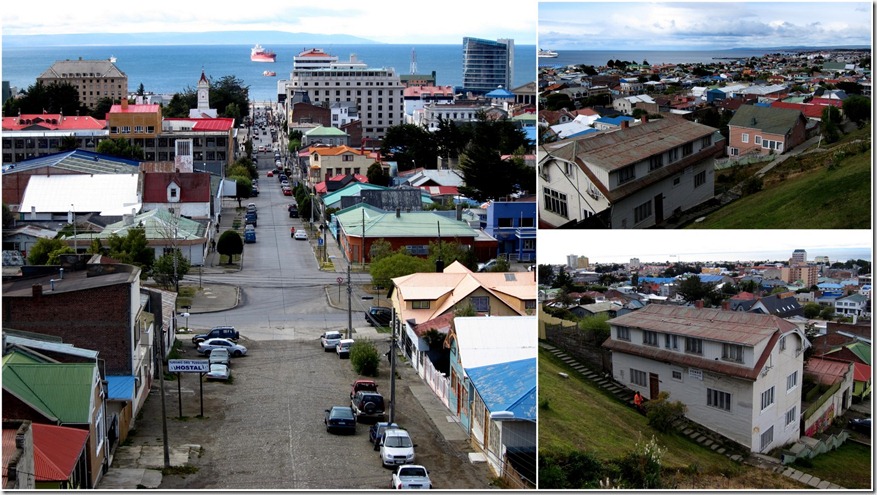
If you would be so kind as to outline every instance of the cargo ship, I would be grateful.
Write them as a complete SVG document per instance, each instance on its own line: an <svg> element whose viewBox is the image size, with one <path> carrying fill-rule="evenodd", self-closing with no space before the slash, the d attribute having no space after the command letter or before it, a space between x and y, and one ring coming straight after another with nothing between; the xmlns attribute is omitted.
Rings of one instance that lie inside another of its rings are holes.
<svg viewBox="0 0 877 495"><path fill-rule="evenodd" d="M269 62L273 63L276 59L276 54L264 48L260 44L256 44L251 50L251 61L256 62Z"/></svg>

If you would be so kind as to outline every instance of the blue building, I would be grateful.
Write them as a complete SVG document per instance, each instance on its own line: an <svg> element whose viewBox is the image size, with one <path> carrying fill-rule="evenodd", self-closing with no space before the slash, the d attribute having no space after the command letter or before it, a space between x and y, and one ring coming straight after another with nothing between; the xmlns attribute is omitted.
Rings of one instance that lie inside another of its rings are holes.
<svg viewBox="0 0 877 495"><path fill-rule="evenodd" d="M536 205L535 198L529 199L514 201L492 201L487 208L487 217L484 231L498 241L497 256L507 256L509 261L531 262L536 260Z"/></svg>

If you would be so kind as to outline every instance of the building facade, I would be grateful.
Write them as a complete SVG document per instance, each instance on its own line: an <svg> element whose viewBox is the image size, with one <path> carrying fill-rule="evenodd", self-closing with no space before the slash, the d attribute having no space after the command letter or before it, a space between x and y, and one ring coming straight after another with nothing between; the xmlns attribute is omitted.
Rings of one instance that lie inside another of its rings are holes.
<svg viewBox="0 0 877 495"><path fill-rule="evenodd" d="M127 75L116 67L115 62L112 58L107 60L85 60L84 59L57 61L37 78L37 82L46 85L68 83L78 90L80 102L92 109L96 107L99 101L104 98L109 98L114 101L127 100L128 90L128 80Z"/></svg>
<svg viewBox="0 0 877 495"><path fill-rule="evenodd" d="M514 40L508 39L499 39L495 41L469 37L463 37L463 91L475 94L485 94L500 87L508 89L512 87L512 81L514 54Z"/></svg>

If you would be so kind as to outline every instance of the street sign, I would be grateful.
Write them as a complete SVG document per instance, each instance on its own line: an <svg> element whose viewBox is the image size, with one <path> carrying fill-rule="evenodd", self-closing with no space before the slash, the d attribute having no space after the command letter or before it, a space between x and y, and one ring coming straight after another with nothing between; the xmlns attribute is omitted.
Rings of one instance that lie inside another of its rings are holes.
<svg viewBox="0 0 877 495"><path fill-rule="evenodd" d="M343 284L344 279L342 277L338 277L336 280L339 285Z"/></svg>
<svg viewBox="0 0 877 495"><path fill-rule="evenodd" d="M324 242L323 238L318 238L318 246L323 246Z"/></svg>
<svg viewBox="0 0 877 495"><path fill-rule="evenodd" d="M209 360L194 360L172 359L168 361L168 372L185 373L206 373L210 371L209 366Z"/></svg>

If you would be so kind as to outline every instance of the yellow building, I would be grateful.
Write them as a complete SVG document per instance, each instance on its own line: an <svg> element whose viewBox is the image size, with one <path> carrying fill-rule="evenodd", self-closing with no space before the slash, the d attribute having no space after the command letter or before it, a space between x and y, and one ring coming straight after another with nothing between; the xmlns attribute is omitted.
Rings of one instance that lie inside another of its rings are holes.
<svg viewBox="0 0 877 495"><path fill-rule="evenodd" d="M104 98L109 98L115 102L126 99L128 92L128 80L127 75L116 67L114 59L102 60L84 60L80 59L76 60L57 61L37 78L37 82L46 86L56 83L60 84L68 83L77 89L80 102L92 109L96 107L99 101Z"/></svg>

